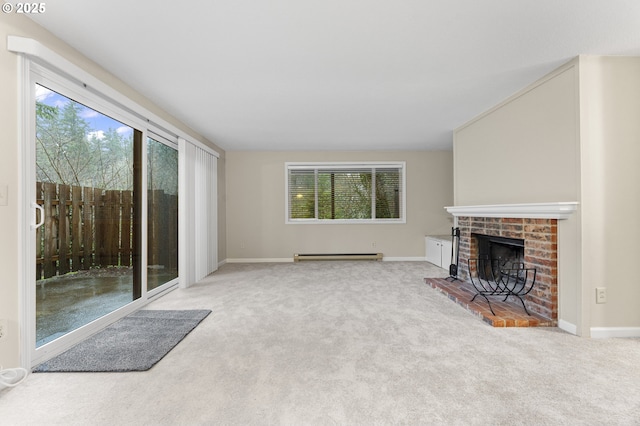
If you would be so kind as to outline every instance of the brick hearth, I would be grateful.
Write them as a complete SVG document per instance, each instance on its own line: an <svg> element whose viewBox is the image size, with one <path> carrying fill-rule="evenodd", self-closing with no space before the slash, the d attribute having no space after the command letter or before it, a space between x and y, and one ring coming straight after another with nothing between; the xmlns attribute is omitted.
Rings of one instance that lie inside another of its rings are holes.
<svg viewBox="0 0 640 426"><path fill-rule="evenodd" d="M479 296L472 302L470 302L474 295L476 294L471 284L464 281L454 281L438 278L425 278L425 283L435 289L441 292L451 300L463 307L475 315L479 316L485 322L494 327L548 327L555 326L555 321L532 312L532 315L527 315L519 301L515 302L509 300L505 302L500 298L492 298L491 304L494 310L495 316L490 310L486 300Z"/></svg>

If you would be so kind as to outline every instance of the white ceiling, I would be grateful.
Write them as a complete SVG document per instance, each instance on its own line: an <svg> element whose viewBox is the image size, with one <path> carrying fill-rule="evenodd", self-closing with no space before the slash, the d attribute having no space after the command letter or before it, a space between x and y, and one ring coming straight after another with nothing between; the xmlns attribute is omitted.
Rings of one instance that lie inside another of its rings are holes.
<svg viewBox="0 0 640 426"><path fill-rule="evenodd" d="M193 129L226 150L408 150L451 149L453 129L579 54L616 55L640 55L640 0L208 0L196 1L138 0L67 0L48 4L45 13L31 18L133 87Z"/></svg>

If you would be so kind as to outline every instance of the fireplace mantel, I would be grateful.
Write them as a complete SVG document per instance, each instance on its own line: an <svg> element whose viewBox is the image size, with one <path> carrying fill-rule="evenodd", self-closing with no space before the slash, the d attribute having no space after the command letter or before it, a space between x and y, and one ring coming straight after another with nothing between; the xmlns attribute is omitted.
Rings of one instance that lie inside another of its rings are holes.
<svg viewBox="0 0 640 426"><path fill-rule="evenodd" d="M577 210L578 202L555 202L551 203L537 203L515 204L484 205L466 206L455 206L445 207L448 213L456 217L462 216L475 217L516 218L562 219L567 219Z"/></svg>

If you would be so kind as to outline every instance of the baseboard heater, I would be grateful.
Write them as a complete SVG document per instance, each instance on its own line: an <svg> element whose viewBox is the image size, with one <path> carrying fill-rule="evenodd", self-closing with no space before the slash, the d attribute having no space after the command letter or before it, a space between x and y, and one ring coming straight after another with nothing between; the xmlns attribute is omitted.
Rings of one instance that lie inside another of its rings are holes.
<svg viewBox="0 0 640 426"><path fill-rule="evenodd" d="M345 254L294 254L294 262L297 262L305 260L374 260L378 261L383 259L383 253L347 253Z"/></svg>

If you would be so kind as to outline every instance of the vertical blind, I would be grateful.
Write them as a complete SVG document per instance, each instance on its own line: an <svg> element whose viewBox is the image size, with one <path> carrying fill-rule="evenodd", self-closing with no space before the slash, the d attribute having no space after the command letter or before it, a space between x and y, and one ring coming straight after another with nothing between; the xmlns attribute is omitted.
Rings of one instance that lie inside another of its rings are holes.
<svg viewBox="0 0 640 426"><path fill-rule="evenodd" d="M180 239L181 254L180 267L181 285L185 287L197 282L216 270L218 266L217 239L217 158L207 151L180 138L181 162L181 186L180 193L185 195L180 198L182 215Z"/></svg>

